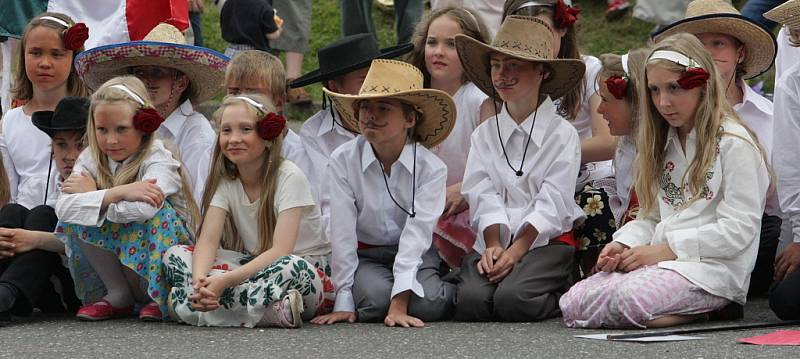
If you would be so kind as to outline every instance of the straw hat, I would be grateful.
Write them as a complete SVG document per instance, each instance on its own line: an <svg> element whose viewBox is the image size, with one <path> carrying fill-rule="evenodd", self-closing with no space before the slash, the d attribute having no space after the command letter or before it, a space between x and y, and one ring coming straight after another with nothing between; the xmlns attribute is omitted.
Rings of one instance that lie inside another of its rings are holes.
<svg viewBox="0 0 800 359"><path fill-rule="evenodd" d="M653 35L653 40L657 42L670 35L681 32L694 34L705 33L722 33L736 38L743 43L746 49L746 56L741 65L745 73L743 78L747 79L758 76L769 69L774 61L777 47L776 41L771 34L756 23L740 14L738 10L729 3L723 0L694 0L688 5L684 19L674 22Z"/></svg>
<svg viewBox="0 0 800 359"><path fill-rule="evenodd" d="M782 4L763 14L764 17L770 20L793 27L800 27L800 0L790 0Z"/></svg>
<svg viewBox="0 0 800 359"><path fill-rule="evenodd" d="M341 94L333 92L325 88L322 89L329 97L341 116L343 126L351 132L360 133L358 122L353 105L360 100L385 98L399 100L410 104L423 114L422 119L416 123L415 132L423 145L430 148L442 142L448 135L452 129L455 121L456 111L455 105L451 97L443 91L423 88L423 76L420 70L411 64L399 61L384 59L375 59L372 63L358 95Z"/></svg>
<svg viewBox="0 0 800 359"><path fill-rule="evenodd" d="M75 60L76 72L91 89L96 90L108 80L114 77L128 74L128 67L150 65L176 69L186 75L191 82L189 96L193 104L197 105L222 91L226 67L229 60L225 55L209 49L185 44L185 38L177 28L169 24L161 23L150 31L142 41L135 41L102 46L87 50L79 54Z"/></svg>
<svg viewBox="0 0 800 359"><path fill-rule="evenodd" d="M455 39L457 51L466 75L473 83L489 96L494 96L494 88L491 80L489 54L494 53L501 53L522 60L543 63L550 73L548 78L541 83L540 93L549 95L553 99L558 99L581 82L585 72L585 64L579 59L553 59L553 33L549 26L535 17L513 15L508 17L502 24L491 45L486 44L465 35L457 35Z"/></svg>

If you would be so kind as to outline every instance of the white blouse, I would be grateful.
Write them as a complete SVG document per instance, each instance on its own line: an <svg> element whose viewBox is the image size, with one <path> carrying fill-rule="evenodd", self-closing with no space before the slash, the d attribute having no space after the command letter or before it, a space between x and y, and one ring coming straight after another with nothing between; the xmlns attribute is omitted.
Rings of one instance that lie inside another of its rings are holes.
<svg viewBox="0 0 800 359"><path fill-rule="evenodd" d="M583 210L574 202L574 187L580 164L580 140L574 127L557 114L555 105L548 97L520 126L511 117L504 105L498 116L498 120L490 119L481 124L473 134L461 193L466 197L470 207L472 223L478 233L474 249L481 254L485 249L484 230L494 224L501 224L501 244L505 249L526 224L532 225L539 233L531 248L547 245L551 239L571 230L575 221L584 218ZM517 177L506 161L497 133L498 121L503 142L510 162L517 170L523 158L523 150L532 125L533 130L521 177Z"/></svg>
<svg viewBox="0 0 800 359"><path fill-rule="evenodd" d="M678 259L659 262L658 267L674 270L696 285L710 293L739 303L744 304L758 249L761 219L764 208L769 180L766 165L752 139L742 125L728 120L723 125L718 140L718 153L713 164L706 174L706 183L699 193L691 193L687 184L682 180L695 155L697 138L694 129L688 134L685 155L674 127L670 128L665 148L666 153L664 169L659 183L658 206L650 213L640 212L636 220L631 221L614 233L614 240L630 247L667 243ZM696 195L699 199L685 206Z"/></svg>
<svg viewBox="0 0 800 359"><path fill-rule="evenodd" d="M800 243L800 166L797 161L797 157L800 152L800 64L795 64L782 75L775 83L774 106L774 138L772 158L773 166L777 179L777 192L782 212L788 217L791 224L793 236L793 242Z"/></svg>
<svg viewBox="0 0 800 359"><path fill-rule="evenodd" d="M0 124L0 151L2 155L4 167L8 178L10 191L10 202L19 204L29 209L44 204L46 187L48 182L47 174L51 161L51 138L33 125L31 117L25 114L22 106L7 111ZM53 162L49 180L51 192L58 171Z"/></svg>
<svg viewBox="0 0 800 359"><path fill-rule="evenodd" d="M414 203L415 217L411 218L392 201L386 187L379 162L375 156L371 146L363 137L359 136L341 146L332 153L326 184L330 193L331 203L329 231L332 250L332 277L336 292L334 311L355 311L352 293L353 279L359 260L357 254L358 242L374 246L399 246L393 266L394 281L391 296L410 290L420 297L426 296L417 278L417 271L422 262L422 255L431 247L433 230L444 208L446 171L444 163L422 145L416 144L416 167L414 163L414 144L406 144L398 159L392 166L386 179L394 199L409 212L412 207L412 174L416 171L416 186Z"/></svg>
<svg viewBox="0 0 800 359"><path fill-rule="evenodd" d="M800 58L800 47L794 47L789 44L789 34L786 26L782 26L776 39L778 47L775 62L775 80L779 79L782 75L797 63L797 59Z"/></svg>
<svg viewBox="0 0 800 359"><path fill-rule="evenodd" d="M617 224L620 224L630 204L634 176L633 171L633 164L636 154L636 149L633 140L630 136L620 136L618 144L613 161L615 176L615 183L616 193L609 198L611 209Z"/></svg>

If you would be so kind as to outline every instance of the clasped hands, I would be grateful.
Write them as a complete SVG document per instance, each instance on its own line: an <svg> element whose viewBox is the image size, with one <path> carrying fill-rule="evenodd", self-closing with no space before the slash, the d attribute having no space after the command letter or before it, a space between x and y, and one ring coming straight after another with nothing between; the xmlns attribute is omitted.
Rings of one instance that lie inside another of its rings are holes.
<svg viewBox="0 0 800 359"><path fill-rule="evenodd" d="M631 272L644 266L653 265L663 261L673 260L677 258L675 254L667 244L647 245L638 246L630 248L623 244L618 242L611 242L605 246L600 253L595 267L595 271L613 272Z"/></svg>

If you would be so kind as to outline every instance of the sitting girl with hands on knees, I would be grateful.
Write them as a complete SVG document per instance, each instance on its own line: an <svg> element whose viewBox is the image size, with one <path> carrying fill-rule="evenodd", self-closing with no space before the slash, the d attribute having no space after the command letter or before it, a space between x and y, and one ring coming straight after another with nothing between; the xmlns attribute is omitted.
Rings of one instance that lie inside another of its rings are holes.
<svg viewBox="0 0 800 359"><path fill-rule="evenodd" d="M295 164L282 158L281 149L286 122L267 98L259 94L228 95L214 115L219 132L217 145L214 150L212 169L204 192L202 208L204 215L196 246L179 245L169 249L164 259L168 281L172 288L169 295L169 314L174 320L197 326L231 326L235 327L276 326L290 328L300 327L303 321L332 310L334 294L328 261L331 249L321 227L319 208L315 205L308 180Z"/></svg>
<svg viewBox="0 0 800 359"><path fill-rule="evenodd" d="M634 162L635 188L641 207L638 217L614 233L614 240L601 251L597 263L600 272L576 284L559 300L565 324L570 327L659 327L677 325L700 319L724 318L728 311L722 310L730 303L744 304L758 249L760 223L771 179L764 151L751 130L744 126L725 98L724 86L709 54L694 36L681 33L662 40L649 54L644 75L637 88L643 106L636 139L637 154Z"/></svg>
<svg viewBox="0 0 800 359"><path fill-rule="evenodd" d="M164 120L151 106L145 84L131 75L109 79L92 97L87 128L88 148L81 153L69 178L64 181L61 195L55 208L59 221L55 235L66 242L70 272L75 280L76 293L84 304L76 315L83 320L99 320L132 315L135 303L144 304L138 312L141 320L161 320L166 317L166 283L163 279L162 254L172 245L191 242L193 222L197 211L179 161L152 134Z"/></svg>

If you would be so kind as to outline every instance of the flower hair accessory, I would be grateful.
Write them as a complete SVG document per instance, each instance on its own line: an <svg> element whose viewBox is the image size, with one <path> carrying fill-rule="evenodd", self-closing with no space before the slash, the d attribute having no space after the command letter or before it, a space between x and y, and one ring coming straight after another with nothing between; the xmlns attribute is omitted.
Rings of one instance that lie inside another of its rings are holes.
<svg viewBox="0 0 800 359"><path fill-rule="evenodd" d="M664 50L660 50L653 53L648 60L648 62L659 59L667 60L686 67L685 71L677 81L681 88L686 90L695 88L706 84L711 75L708 72L700 66L698 62L676 51Z"/></svg>
<svg viewBox="0 0 800 359"><path fill-rule="evenodd" d="M145 133L151 133L157 130L164 119L155 109L147 105L145 101L126 86L121 84L117 84L109 86L123 91L132 99L140 105L140 106L133 118L133 124L135 129Z"/></svg>
<svg viewBox="0 0 800 359"><path fill-rule="evenodd" d="M560 29L564 29L572 27L575 22L577 21L580 10L576 8L566 5L563 0L558 0L555 5L554 18L556 27Z"/></svg>
<svg viewBox="0 0 800 359"><path fill-rule="evenodd" d="M76 23L70 26L66 21L52 16L42 16L40 19L52 21L58 23L66 28L62 33L62 37L65 47L66 48L74 52L78 52L84 45L89 36L89 28L83 23Z"/></svg>
<svg viewBox="0 0 800 359"><path fill-rule="evenodd" d="M284 117L273 112L267 112L263 105L250 98L243 96L237 96L234 98L243 100L257 109L260 115L265 114L257 123L257 131L260 137L265 140L271 141L281 135L286 125L286 121Z"/></svg>
<svg viewBox="0 0 800 359"><path fill-rule="evenodd" d="M609 91L616 99L620 100L624 99L627 92L628 82L629 78L625 75L622 76L618 75L613 75L604 81Z"/></svg>

